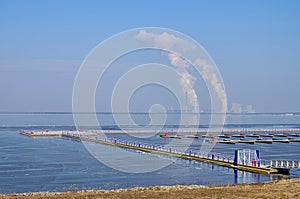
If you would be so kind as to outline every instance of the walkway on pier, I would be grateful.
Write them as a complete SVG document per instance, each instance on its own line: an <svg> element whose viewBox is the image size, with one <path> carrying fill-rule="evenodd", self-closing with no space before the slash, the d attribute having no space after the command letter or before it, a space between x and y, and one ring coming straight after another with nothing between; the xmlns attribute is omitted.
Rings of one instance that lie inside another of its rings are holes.
<svg viewBox="0 0 300 199"><path fill-rule="evenodd" d="M268 174L289 174L290 168L300 168L299 161L292 161L293 163L288 162L284 162L273 160L262 160L260 159L254 163L252 162L242 163L238 163L238 164L234 162L234 156L230 156L226 155L213 153L207 154L202 154L198 152L192 151L181 151L177 149L171 148L165 148L164 146L147 144L129 141L117 139L100 138L95 136L97 134L93 132L63 131L36 132L31 131L21 131L20 133L27 136L63 136L76 139L114 146L131 149L138 150L146 152L172 156L185 159L192 160L207 162L218 165L236 169L255 173Z"/></svg>

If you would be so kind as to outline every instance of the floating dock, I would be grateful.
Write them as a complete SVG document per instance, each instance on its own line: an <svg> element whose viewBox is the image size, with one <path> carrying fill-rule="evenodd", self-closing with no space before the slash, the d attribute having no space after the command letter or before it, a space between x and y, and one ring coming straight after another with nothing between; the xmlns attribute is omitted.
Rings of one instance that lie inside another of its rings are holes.
<svg viewBox="0 0 300 199"><path fill-rule="evenodd" d="M251 144L255 144L256 140L238 140L238 143Z"/></svg>
<svg viewBox="0 0 300 199"><path fill-rule="evenodd" d="M264 174L289 174L290 168L274 168L269 165L261 164L259 159L257 163L238 164L231 158L216 154L200 154L192 151L184 152L171 148L164 148L163 146L147 145L133 142L118 140L117 139L111 140L105 138L104 140L94 136L98 134L95 132L61 131L36 132L32 131L21 131L20 134L33 137L38 136L63 136L76 139L108 145L137 150L144 151L144 152L153 153L172 156L185 159L198 161L207 162L218 165L249 172ZM218 143L235 144L237 141L228 140L220 141ZM296 165L300 167L300 163ZM243 142L247 142L244 139Z"/></svg>
<svg viewBox="0 0 300 199"><path fill-rule="evenodd" d="M260 134L260 137L274 137L274 134Z"/></svg>
<svg viewBox="0 0 300 199"><path fill-rule="evenodd" d="M163 138L175 138L179 139L188 138L211 138L212 140L218 138L222 138L215 142L217 143L224 144L251 144L260 143L264 144L281 143L300 142L300 139L296 137L300 137L300 132L299 134L300 129L273 129L269 130L265 129L260 133L257 132L260 130L246 130L246 132L242 132L238 131L238 133L234 131L233 132L223 131L221 132L227 132L225 133L214 136L212 135L201 134L197 133L196 135L189 135L183 134L177 135L172 132L170 136L166 131L164 134L160 135Z"/></svg>
<svg viewBox="0 0 300 199"><path fill-rule="evenodd" d="M258 140L255 140L255 142L260 143L272 144L273 142L273 140L260 139L256 139Z"/></svg>
<svg viewBox="0 0 300 199"><path fill-rule="evenodd" d="M37 136L63 136L62 131L43 131L39 132L33 131L20 131L20 134L32 137Z"/></svg>
<svg viewBox="0 0 300 199"><path fill-rule="evenodd" d="M290 142L300 142L300 139L288 138Z"/></svg>

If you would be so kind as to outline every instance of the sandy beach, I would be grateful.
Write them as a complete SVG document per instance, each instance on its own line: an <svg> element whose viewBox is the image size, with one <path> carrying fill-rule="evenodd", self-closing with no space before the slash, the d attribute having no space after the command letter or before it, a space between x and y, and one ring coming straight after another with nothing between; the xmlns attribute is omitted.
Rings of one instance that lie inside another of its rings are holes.
<svg viewBox="0 0 300 199"><path fill-rule="evenodd" d="M300 178L296 178L292 179L284 179L274 182L254 184L245 184L225 186L221 186L207 187L194 185L196 186L157 186L145 188L121 189L113 190L109 191L105 190L87 190L76 192L47 192L35 193L13 194L1 195L1 198L6 199L14 199L29 198L33 199L48 198L56 198L60 199L67 198L77 198L75 199L84 198L229 198L293 198L300 198Z"/></svg>

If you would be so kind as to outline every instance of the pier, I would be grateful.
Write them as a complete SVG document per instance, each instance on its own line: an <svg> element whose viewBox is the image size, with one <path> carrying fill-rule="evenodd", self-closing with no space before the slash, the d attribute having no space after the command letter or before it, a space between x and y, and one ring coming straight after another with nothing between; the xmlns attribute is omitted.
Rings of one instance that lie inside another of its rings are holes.
<svg viewBox="0 0 300 199"><path fill-rule="evenodd" d="M262 143L264 144L281 143L300 142L300 129L242 129L245 131L237 130L223 130L221 134L215 136L203 134L204 130L200 131L195 135L190 135L186 132L180 132L180 134L176 134L172 132L165 133L159 136L163 138L177 138L175 139L192 138L198 139L201 138L214 138L218 137L219 139L216 143L225 144L249 144Z"/></svg>
<svg viewBox="0 0 300 199"><path fill-rule="evenodd" d="M289 170L292 168L300 168L300 161L269 160L263 160L259 158L259 155L252 151L246 152L253 155L250 156L256 157L249 160L238 160L237 155L241 151L236 151L236 155L235 153L234 156L230 156L222 154L211 153L207 154L201 154L201 153L189 150L190 151L181 151L177 149L173 148L166 148L162 146L150 144L139 143L131 141L122 140L118 139L111 139L95 137L99 134L97 132L81 131L20 131L20 134L33 137L42 136L63 136L75 139L113 146L130 149L142 151L144 152L165 155L191 160L206 162L222 166L240 170L250 172L264 174L289 174ZM218 141L218 143L230 144L241 143L249 144L253 144L258 141L248 140L241 140L237 141L231 140L225 140L221 141ZM168 136L168 138L172 138L172 136ZM245 157L245 153L244 155L240 157ZM175 135L174 138L178 138ZM288 139L283 141L289 141ZM189 136L188 138L193 138Z"/></svg>

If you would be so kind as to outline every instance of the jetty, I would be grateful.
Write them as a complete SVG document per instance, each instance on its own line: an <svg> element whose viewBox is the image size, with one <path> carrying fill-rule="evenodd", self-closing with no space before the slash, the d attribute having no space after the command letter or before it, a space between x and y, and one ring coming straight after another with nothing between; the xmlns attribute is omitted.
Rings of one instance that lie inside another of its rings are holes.
<svg viewBox="0 0 300 199"><path fill-rule="evenodd" d="M204 134L205 130L202 129L197 131L196 135L190 135L186 132L172 132L166 132L160 135L163 138L175 138L179 139L188 138L197 138L195 139L204 138L210 138L214 139L219 138L219 140L215 143L226 144L256 144L254 143L262 144L283 143L300 142L300 129L248 129L230 130L232 131L226 130L220 131L223 133L217 133L215 137L213 134Z"/></svg>
<svg viewBox="0 0 300 199"><path fill-rule="evenodd" d="M228 156L228 155L212 153L206 154L201 154L201 152L191 151L193 150L185 151L181 151L175 148L167 148L163 146L152 144L147 144L130 141L115 139L101 138L97 137L98 132L90 131L27 131L21 130L20 134L32 137L45 136L62 136L80 140L124 148L142 151L144 152L165 155L191 160L206 162L222 166L240 170L250 172L264 174L289 174L290 168L300 168L300 161L288 161L284 162L284 160L264 160L260 159L258 151L248 150L244 151L237 150L233 156ZM221 141L218 141L218 143L234 144L240 142L249 144L253 144L254 141L238 140L240 141L225 140ZM245 157L252 157L249 159L245 159Z"/></svg>

